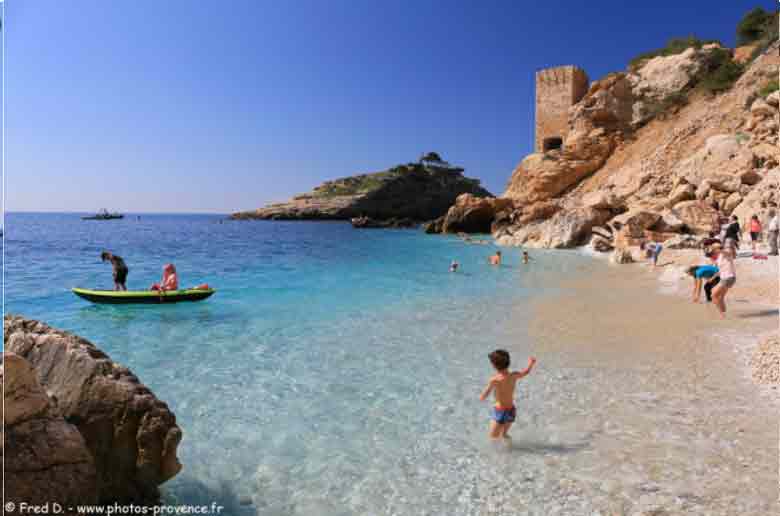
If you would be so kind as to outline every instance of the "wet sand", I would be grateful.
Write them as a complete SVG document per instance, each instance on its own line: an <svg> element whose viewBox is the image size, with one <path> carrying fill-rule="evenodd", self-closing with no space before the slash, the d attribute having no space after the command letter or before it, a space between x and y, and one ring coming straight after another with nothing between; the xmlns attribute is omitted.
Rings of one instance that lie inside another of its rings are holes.
<svg viewBox="0 0 780 516"><path fill-rule="evenodd" d="M656 272L637 264L633 266L596 267L580 277L564 280L564 295L533 304L530 332L534 342L532 352L545 362L542 374L555 376L543 389L558 391L544 398L561 400L546 405L539 415L541 432L547 421L551 442L582 444L582 448L546 456L544 474L553 483L543 496L529 496L527 506L541 514L706 514L721 515L778 514L778 396L764 395L751 380L746 365L747 355L739 350L778 327L777 311L752 302L739 302L740 292L735 291L729 319L721 320L712 306L694 305L684 297L661 294Z"/></svg>

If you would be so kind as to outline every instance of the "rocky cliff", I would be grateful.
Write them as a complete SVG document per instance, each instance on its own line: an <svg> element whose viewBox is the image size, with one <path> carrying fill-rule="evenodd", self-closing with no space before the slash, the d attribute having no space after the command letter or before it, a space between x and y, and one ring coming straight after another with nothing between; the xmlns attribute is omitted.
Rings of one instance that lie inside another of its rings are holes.
<svg viewBox="0 0 780 516"><path fill-rule="evenodd" d="M750 60L745 49L735 53L715 43L694 45L674 53L665 53L636 62L625 72L613 73L593 83L585 96L568 111L569 130L561 148L525 156L512 174L506 190L500 199L511 201L511 209L503 204L488 217L482 210L481 227L488 224L499 245L556 248L574 247L591 243L596 250L609 251L620 245L633 245L643 238L693 245L710 230L717 215L737 214L744 223L754 213L765 219L768 207L779 202L778 187L780 152L778 145L778 45L776 41ZM469 212L469 201L465 198L451 208L448 215ZM740 54L744 64L735 63L733 55Z"/></svg>
<svg viewBox="0 0 780 516"><path fill-rule="evenodd" d="M65 507L77 503L122 503L153 504L159 500L158 486L178 473L181 468L176 451L182 435L173 413L131 371L117 363L87 340L55 329L37 321L6 315L4 321L5 416L3 457L7 470L5 490L5 501L37 503L56 500Z"/></svg>
<svg viewBox="0 0 780 516"><path fill-rule="evenodd" d="M311 220L345 220L357 217L368 217L375 220L398 219L408 219L419 221L434 219L444 214L460 194L467 193L480 197L489 196L489 192L481 187L478 180L465 177L462 168L454 167L445 162L435 153L429 153L417 162L397 166L385 171L348 177L324 183L309 193L296 196L286 203L274 204L252 211L235 213L230 218L237 219Z"/></svg>

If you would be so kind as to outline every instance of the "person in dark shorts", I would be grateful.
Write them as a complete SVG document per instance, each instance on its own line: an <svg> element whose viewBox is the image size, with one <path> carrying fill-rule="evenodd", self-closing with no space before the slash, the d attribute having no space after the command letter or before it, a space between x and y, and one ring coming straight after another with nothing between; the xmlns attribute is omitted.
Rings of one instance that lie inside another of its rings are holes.
<svg viewBox="0 0 780 516"><path fill-rule="evenodd" d="M122 291L126 291L126 280L129 269L122 258L107 251L103 251L101 254L101 259L103 262L110 261L112 265L114 285L114 290Z"/></svg>

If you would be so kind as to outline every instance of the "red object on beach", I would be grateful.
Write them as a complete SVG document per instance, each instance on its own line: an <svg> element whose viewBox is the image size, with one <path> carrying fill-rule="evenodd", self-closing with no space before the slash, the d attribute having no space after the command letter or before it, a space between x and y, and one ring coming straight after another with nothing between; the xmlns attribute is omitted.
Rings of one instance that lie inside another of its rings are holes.
<svg viewBox="0 0 780 516"><path fill-rule="evenodd" d="M753 259L758 260L768 260L768 256L762 254L754 253L753 255Z"/></svg>

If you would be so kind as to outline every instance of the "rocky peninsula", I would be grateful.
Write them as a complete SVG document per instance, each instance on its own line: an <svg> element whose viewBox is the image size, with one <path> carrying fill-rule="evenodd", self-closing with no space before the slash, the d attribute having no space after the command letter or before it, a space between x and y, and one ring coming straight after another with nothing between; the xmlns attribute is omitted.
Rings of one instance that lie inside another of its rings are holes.
<svg viewBox="0 0 780 516"><path fill-rule="evenodd" d="M5 468L5 501L39 504L57 501L63 508L86 504L133 503L137 505L150 505L159 501L159 485L176 475L182 467L177 458L177 448L182 436L174 414L127 368L115 362L91 342L72 334L58 330L37 321L7 314L4 318L4 349L2 369L4 396L3 457Z"/></svg>
<svg viewBox="0 0 780 516"><path fill-rule="evenodd" d="M776 14L766 14L768 22L756 32L758 40L732 50L717 43L690 38L673 40L664 48L636 57L626 71L610 74L582 89L586 77L576 66L550 69L537 73L537 117L547 124L537 123L537 150L523 158L511 175L505 192L497 199L460 197L441 220L427 227L429 232L491 232L498 245L540 248L569 248L590 244L595 251L615 252L616 262L629 255L625 248L636 246L643 238L667 243L673 247L695 247L712 228L716 205L721 215L737 215L744 223L753 213L768 223L767 210L780 202L780 153L777 134L780 123L778 76L780 61ZM559 125L549 111L562 110L557 97L546 92L566 87L575 95L582 88L581 98L563 110ZM561 138L548 138L548 133L557 131Z"/></svg>
<svg viewBox="0 0 780 516"><path fill-rule="evenodd" d="M477 197L491 196L490 192L481 187L479 180L465 177L463 168L450 165L433 151L424 155L416 162L399 165L384 171L347 177L325 182L308 193L299 195L284 203L272 204L256 210L233 213L230 218L238 220L257 219L282 220L346 220L365 217L371 220L364 227L381 226L383 221L404 221L400 224L388 223L388 225L410 225L409 221L420 222L434 219L444 214L461 194L467 193Z"/></svg>

